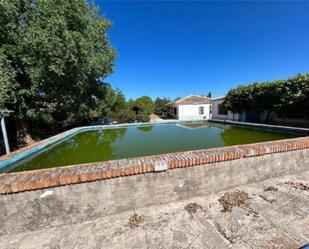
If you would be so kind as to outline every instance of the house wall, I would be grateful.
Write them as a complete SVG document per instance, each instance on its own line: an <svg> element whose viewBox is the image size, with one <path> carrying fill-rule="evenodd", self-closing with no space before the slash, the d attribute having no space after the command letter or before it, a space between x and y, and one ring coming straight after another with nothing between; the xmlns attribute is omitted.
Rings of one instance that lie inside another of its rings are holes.
<svg viewBox="0 0 309 249"><path fill-rule="evenodd" d="M233 113L229 111L228 111L227 115L225 115L219 114L219 105L223 103L223 100L213 100L212 103L212 119L227 120L240 121L240 115L237 113Z"/></svg>
<svg viewBox="0 0 309 249"><path fill-rule="evenodd" d="M197 120L210 119L210 104L202 104L198 105L179 105L178 108L178 119L181 120ZM199 114L199 107L204 107L204 114Z"/></svg>

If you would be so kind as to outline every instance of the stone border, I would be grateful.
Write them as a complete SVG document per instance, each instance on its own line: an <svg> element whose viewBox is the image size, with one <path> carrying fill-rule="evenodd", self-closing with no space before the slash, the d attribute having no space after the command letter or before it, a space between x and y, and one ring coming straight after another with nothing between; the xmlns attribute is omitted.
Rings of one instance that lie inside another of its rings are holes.
<svg viewBox="0 0 309 249"><path fill-rule="evenodd" d="M201 165L211 167L211 163L221 162L238 159L290 151L305 149L309 149L309 136L307 137L302 137L275 141L251 144L200 150L172 153L153 156L133 158L95 163L68 166L55 168L4 174L0 174L0 194L7 194L59 186L107 179L119 177L163 171L179 168Z"/></svg>

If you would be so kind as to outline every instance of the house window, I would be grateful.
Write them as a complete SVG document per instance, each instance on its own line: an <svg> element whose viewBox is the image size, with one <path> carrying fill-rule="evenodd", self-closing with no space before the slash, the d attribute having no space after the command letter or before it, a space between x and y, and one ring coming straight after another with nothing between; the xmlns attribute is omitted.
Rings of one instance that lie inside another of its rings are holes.
<svg viewBox="0 0 309 249"><path fill-rule="evenodd" d="M219 115L227 115L228 114L227 110L224 106L223 104L219 104L218 107L218 111Z"/></svg>
<svg viewBox="0 0 309 249"><path fill-rule="evenodd" d="M202 115L204 114L204 107L202 106L200 107L199 108L199 114Z"/></svg>

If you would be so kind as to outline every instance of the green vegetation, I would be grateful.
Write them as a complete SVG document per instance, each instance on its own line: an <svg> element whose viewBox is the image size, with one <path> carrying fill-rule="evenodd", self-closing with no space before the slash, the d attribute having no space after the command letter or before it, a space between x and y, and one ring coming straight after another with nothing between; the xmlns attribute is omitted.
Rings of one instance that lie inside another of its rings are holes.
<svg viewBox="0 0 309 249"><path fill-rule="evenodd" d="M154 112L154 103L152 99L150 97L146 96L143 96L135 100L134 105L134 111L136 112L137 118L140 121L144 122L148 122L150 119L149 115Z"/></svg>
<svg viewBox="0 0 309 249"><path fill-rule="evenodd" d="M48 135L70 127L86 124L101 117L110 117L122 122L148 121L150 112L154 110L154 105L150 97L142 97L135 101L131 100L127 101L121 91L114 88L103 80L113 72L114 62L117 53L108 41L107 32L112 24L103 16L95 5L84 0L52 1L45 1L14 0L0 2L0 110L5 109L13 110L13 114L6 120L12 145L22 144L26 138L42 138Z"/></svg>
<svg viewBox="0 0 309 249"><path fill-rule="evenodd" d="M111 23L103 16L95 5L84 0L50 1L11 0L0 2L0 110L7 109L13 112L7 120L7 124L11 145L15 147L28 143L35 139L40 139L62 130L76 126L86 125L102 117L107 117L115 119L121 123L145 121L149 121L149 115L154 112L159 115L165 115L168 111L168 98L157 98L154 102L149 96L143 96L134 100L127 100L121 91L112 87L109 83L105 82L106 77L112 73L116 56L116 52L109 42L107 32L111 27ZM276 112L285 117L295 116L309 119L309 75L307 74L285 80L252 84L248 86L240 86L229 91L225 103L226 108L235 112L266 112L268 117L272 112ZM211 97L211 91L207 96Z"/></svg>
<svg viewBox="0 0 309 249"><path fill-rule="evenodd" d="M56 1L28 1L16 0L14 1L1 1L1 36L0 40L1 46L1 65L8 65L5 74L5 78L1 77L1 88L10 93L8 99L4 99L4 107L15 111L15 116L25 121L40 122L51 124L73 124L78 120L91 118L99 103L108 97L110 87L101 81L112 72L116 52L109 43L106 33L111 26L109 22L101 16L98 9L93 4L87 5L84 0L74 1L66 1L60 4Z"/></svg>
<svg viewBox="0 0 309 249"><path fill-rule="evenodd" d="M240 113L245 112L255 112L259 113L266 112L266 120L267 122L271 113L277 113L284 118L288 117L292 117L309 119L309 74L300 74L296 76L285 80L269 82L254 83L246 86L239 86L229 91L225 99L224 104L227 109L231 111Z"/></svg>
<svg viewBox="0 0 309 249"><path fill-rule="evenodd" d="M21 138L30 133L35 133L40 128L54 128L73 125L89 120L99 115L105 115L120 95L102 80L112 72L116 52L109 43L106 32L112 26L105 18L100 15L99 9L92 4L86 4L85 0L67 1L60 3L56 1L37 1L13 0L0 2L0 46L0 66L1 70L0 79L0 108L15 111L10 119L17 129Z"/></svg>
<svg viewBox="0 0 309 249"><path fill-rule="evenodd" d="M171 100L167 98L159 98L159 97L155 99L155 111L154 109L155 114L160 115L160 116L167 115L167 114L169 110L169 106L167 106L167 102L168 104Z"/></svg>

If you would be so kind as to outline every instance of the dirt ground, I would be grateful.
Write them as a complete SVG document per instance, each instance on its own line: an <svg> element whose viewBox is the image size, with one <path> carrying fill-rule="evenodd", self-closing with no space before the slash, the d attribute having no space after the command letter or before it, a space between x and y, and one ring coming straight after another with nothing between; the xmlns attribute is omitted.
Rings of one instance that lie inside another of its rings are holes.
<svg viewBox="0 0 309 249"><path fill-rule="evenodd" d="M155 114L150 114L150 122L163 122L174 121L177 119L166 118L162 118Z"/></svg>
<svg viewBox="0 0 309 249"><path fill-rule="evenodd" d="M46 229L42 227L34 231L5 235L0 238L0 248L23 248L27 249L50 248L140 248L181 248L185 249L192 248L296 248L309 242L309 171L301 175L293 175L275 178L262 182L247 185L208 196L202 196L172 203L147 207L106 216L94 220Z"/></svg>

